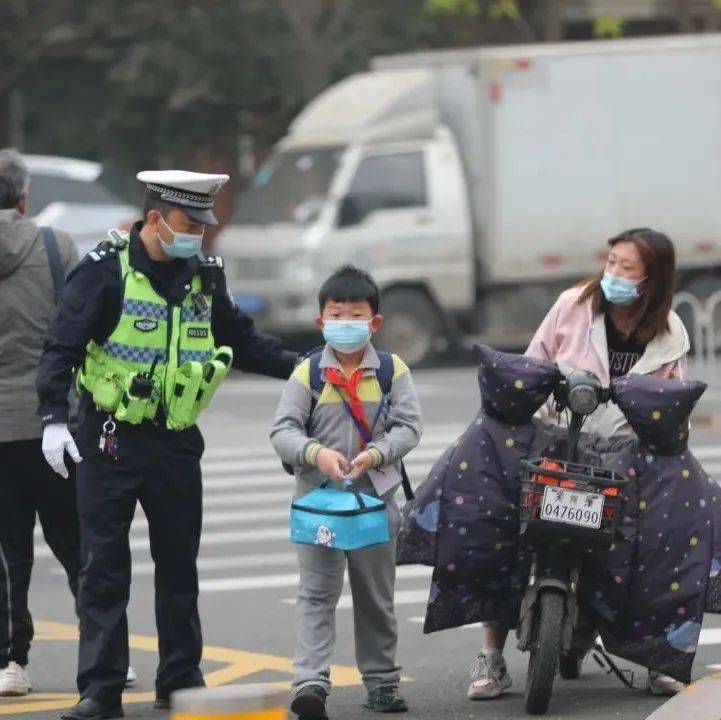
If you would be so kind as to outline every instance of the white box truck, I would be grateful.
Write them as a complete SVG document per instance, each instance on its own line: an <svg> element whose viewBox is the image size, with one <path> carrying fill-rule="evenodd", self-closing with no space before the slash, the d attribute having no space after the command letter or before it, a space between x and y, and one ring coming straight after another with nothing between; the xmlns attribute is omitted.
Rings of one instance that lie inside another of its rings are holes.
<svg viewBox="0 0 721 720"><path fill-rule="evenodd" d="M721 250L721 34L439 51L376 58L367 72L352 76L327 89L301 112L240 201L236 217L219 238L218 251L225 256L229 281L239 304L253 314L262 327L286 335L310 329L320 282L345 261L370 269L380 285L386 322L379 341L417 364L452 343L484 340L504 348L522 348L562 287L602 268L607 239L624 229L649 226L667 233L677 245L680 285L701 295L720 286Z"/></svg>

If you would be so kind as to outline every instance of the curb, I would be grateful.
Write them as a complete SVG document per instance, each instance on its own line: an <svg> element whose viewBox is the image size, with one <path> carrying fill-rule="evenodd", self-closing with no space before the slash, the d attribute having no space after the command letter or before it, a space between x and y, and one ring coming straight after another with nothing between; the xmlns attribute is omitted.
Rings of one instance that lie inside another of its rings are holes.
<svg viewBox="0 0 721 720"><path fill-rule="evenodd" d="M721 673L717 673L702 678L668 701L646 718L646 720L677 720L684 718L691 720L719 720L721 716Z"/></svg>

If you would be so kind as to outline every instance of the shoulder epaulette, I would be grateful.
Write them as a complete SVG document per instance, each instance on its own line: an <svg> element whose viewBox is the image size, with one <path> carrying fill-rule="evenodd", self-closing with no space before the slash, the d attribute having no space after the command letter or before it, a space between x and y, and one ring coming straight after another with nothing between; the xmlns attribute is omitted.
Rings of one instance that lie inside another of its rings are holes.
<svg viewBox="0 0 721 720"><path fill-rule="evenodd" d="M218 255L207 255L200 259L200 263L201 267L206 267L217 268L222 269L224 266L224 262L222 257Z"/></svg>
<svg viewBox="0 0 721 720"><path fill-rule="evenodd" d="M108 239L99 243L94 250L87 254L94 262L100 262L109 258L117 256L117 252L125 248L129 243L129 235L116 230L110 230L108 233Z"/></svg>
<svg viewBox="0 0 721 720"><path fill-rule="evenodd" d="M103 241L96 246L96 248L88 253L88 257L95 262L100 262L113 257L117 257L117 255L119 248L109 241Z"/></svg>
<svg viewBox="0 0 721 720"><path fill-rule="evenodd" d="M118 249L122 249L129 245L129 233L111 229L108 233L109 241L114 247Z"/></svg>

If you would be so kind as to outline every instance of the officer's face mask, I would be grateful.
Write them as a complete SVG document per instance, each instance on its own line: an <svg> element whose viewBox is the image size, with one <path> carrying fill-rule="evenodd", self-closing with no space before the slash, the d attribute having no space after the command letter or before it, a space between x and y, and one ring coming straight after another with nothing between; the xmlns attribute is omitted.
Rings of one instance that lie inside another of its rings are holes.
<svg viewBox="0 0 721 720"><path fill-rule="evenodd" d="M324 322L323 331L323 335L325 340L333 349L343 353L351 353L356 352L364 348L369 342L371 335L371 330L369 322L365 320L329 320Z"/></svg>
<svg viewBox="0 0 721 720"><path fill-rule="evenodd" d="M180 259L188 259L199 254L202 247L203 233L198 234L182 233L174 231L167 223L161 214L160 218L173 239L171 243L165 243L158 232L158 239L165 253L170 257Z"/></svg>

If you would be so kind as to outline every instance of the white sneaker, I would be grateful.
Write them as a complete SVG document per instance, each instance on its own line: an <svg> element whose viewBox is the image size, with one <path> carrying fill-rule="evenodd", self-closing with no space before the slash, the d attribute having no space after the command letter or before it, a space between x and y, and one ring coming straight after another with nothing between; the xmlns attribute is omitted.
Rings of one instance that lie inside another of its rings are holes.
<svg viewBox="0 0 721 720"><path fill-rule="evenodd" d="M470 671L471 681L467 695L470 700L483 700L497 698L512 686L512 680L507 671L505 660L499 651L488 651L478 655Z"/></svg>
<svg viewBox="0 0 721 720"><path fill-rule="evenodd" d="M652 695L668 697L674 696L685 689L687 685L669 676L658 673L657 671L649 670L648 677L648 690Z"/></svg>
<svg viewBox="0 0 721 720"><path fill-rule="evenodd" d="M132 687L136 684L137 680L137 676L132 666L128 666L128 669L125 683L125 687L128 688Z"/></svg>
<svg viewBox="0 0 721 720"><path fill-rule="evenodd" d="M31 682L25 669L17 663L11 661L6 668L0 671L0 697L12 697L25 696L31 691L32 687Z"/></svg>

